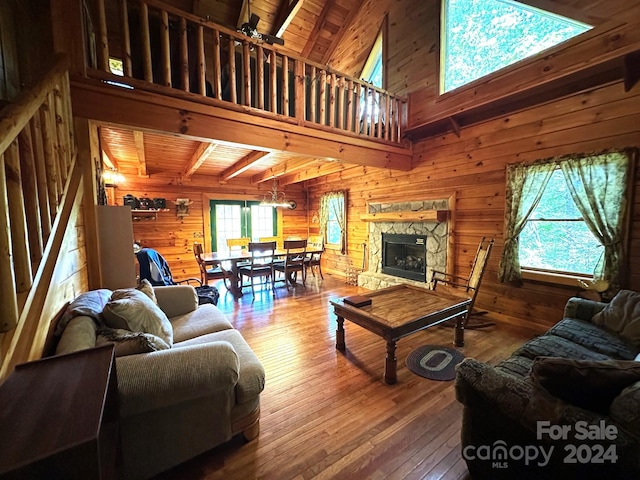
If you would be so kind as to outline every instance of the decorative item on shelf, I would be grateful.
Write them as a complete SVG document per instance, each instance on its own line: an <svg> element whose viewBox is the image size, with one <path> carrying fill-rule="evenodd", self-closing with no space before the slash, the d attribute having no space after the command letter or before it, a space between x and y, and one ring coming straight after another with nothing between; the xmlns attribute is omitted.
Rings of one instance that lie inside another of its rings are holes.
<svg viewBox="0 0 640 480"><path fill-rule="evenodd" d="M139 200L139 209L144 210L149 210L154 208L154 204L152 200L150 198L146 197L141 197Z"/></svg>
<svg viewBox="0 0 640 480"><path fill-rule="evenodd" d="M166 209L166 200L163 198L154 198L153 201L153 206L155 209L162 210Z"/></svg>
<svg viewBox="0 0 640 480"><path fill-rule="evenodd" d="M189 206L194 202L190 202L188 198L179 198L175 200L176 208L176 213L177 217L181 219L186 216L189 216Z"/></svg>
<svg viewBox="0 0 640 480"><path fill-rule="evenodd" d="M123 202L125 206L129 206L132 209L137 209L140 207L140 203L138 199L138 198L131 194L128 194L123 197Z"/></svg>
<svg viewBox="0 0 640 480"><path fill-rule="evenodd" d="M273 185L272 189L267 193L259 205L266 206L279 207L293 209L297 208L297 203L293 200L286 201L286 196L284 192L278 190L278 183L275 179Z"/></svg>

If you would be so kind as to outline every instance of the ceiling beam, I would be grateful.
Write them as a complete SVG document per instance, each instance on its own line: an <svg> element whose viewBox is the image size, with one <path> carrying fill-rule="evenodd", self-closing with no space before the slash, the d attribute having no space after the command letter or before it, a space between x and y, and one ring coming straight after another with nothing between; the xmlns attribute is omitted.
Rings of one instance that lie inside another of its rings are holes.
<svg viewBox="0 0 640 480"><path fill-rule="evenodd" d="M272 155L272 152L254 150L219 174L219 181L223 183L232 178L242 173L266 157Z"/></svg>
<svg viewBox="0 0 640 480"><path fill-rule="evenodd" d="M127 111L127 126L131 128L205 142L215 141L224 145L235 145L254 150L279 151L300 156L333 159L359 165L406 171L411 169L412 152L408 145L396 146L354 136L350 136L302 126L274 119L258 117L248 113L230 111L224 108L190 102L188 111L184 101L163 96L160 103L151 95L143 95L137 90L108 88L79 81L73 81L71 93L74 113L102 124L117 126L122 126L122 112Z"/></svg>
<svg viewBox="0 0 640 480"><path fill-rule="evenodd" d="M219 143L211 142L201 142L194 153L189 160L181 175L183 179L189 179L197 170L217 147Z"/></svg>
<svg viewBox="0 0 640 480"><path fill-rule="evenodd" d="M295 17L304 3L304 0L293 0L290 2L287 0L281 0L276 17L276 20L271 31L271 35L279 37L285 32L291 22Z"/></svg>
<svg viewBox="0 0 640 480"><path fill-rule="evenodd" d="M325 53L320 63L325 64L329 64L333 55L344 36L355 20L365 0L357 0L353 6L336 34L332 36L331 44Z"/></svg>
<svg viewBox="0 0 640 480"><path fill-rule="evenodd" d="M320 164L315 167L307 169L297 173L280 177L278 181L281 185L285 185L302 182L308 180L342 171L349 168L351 168L355 165L346 165L341 162L328 162Z"/></svg>
<svg viewBox="0 0 640 480"><path fill-rule="evenodd" d="M133 133L135 146L138 159L138 175L144 177L148 176L147 169L145 152L144 145L144 136L142 131L134 130Z"/></svg>
<svg viewBox="0 0 640 480"><path fill-rule="evenodd" d="M270 168L258 174L252 176L251 183L255 184L263 182L289 174L306 168L313 164L317 163L319 159L313 158L288 160L276 166Z"/></svg>
<svg viewBox="0 0 640 480"><path fill-rule="evenodd" d="M242 25L243 24L249 20L249 0L243 0L238 19L236 27L240 29Z"/></svg>
<svg viewBox="0 0 640 480"><path fill-rule="evenodd" d="M100 140L100 147L103 153L102 158L103 163L108 167L114 170L118 170L118 162L116 158L111 151L102 131L101 127L99 136Z"/></svg>
<svg viewBox="0 0 640 480"><path fill-rule="evenodd" d="M335 0L326 0L324 4L323 8L305 45L300 55L301 57L305 58L309 58L320 32L324 26L329 12L335 4Z"/></svg>

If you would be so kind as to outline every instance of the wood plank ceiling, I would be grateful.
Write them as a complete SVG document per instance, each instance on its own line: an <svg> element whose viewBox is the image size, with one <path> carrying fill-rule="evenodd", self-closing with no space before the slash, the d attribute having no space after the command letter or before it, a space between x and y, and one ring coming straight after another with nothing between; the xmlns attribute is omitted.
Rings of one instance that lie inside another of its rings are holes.
<svg viewBox="0 0 640 480"><path fill-rule="evenodd" d="M258 31L282 37L288 50L319 63L329 65L349 75L359 76L388 9L394 4L385 0L163 0L168 4L231 28L236 28L246 21L251 13L259 15ZM123 174L145 176L160 174L178 179L188 179L195 174L216 177L222 184L237 179L257 183L279 178L282 184L300 182L354 166L282 152L269 153L238 145L210 143L107 126L102 126L100 137L107 165L117 169ZM614 3L600 0L528 0L521 2L584 22L596 25L616 16L624 15L625 2ZM340 52L349 44L349 56Z"/></svg>

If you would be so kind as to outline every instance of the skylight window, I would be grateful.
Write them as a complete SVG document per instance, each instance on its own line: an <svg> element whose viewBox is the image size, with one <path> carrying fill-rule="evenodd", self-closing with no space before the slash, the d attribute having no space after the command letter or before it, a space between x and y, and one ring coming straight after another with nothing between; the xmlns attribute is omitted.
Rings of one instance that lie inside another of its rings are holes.
<svg viewBox="0 0 640 480"><path fill-rule="evenodd" d="M442 51L441 92L447 92L452 90L560 43L589 30L591 26L510 0L443 0L442 42Z"/></svg>

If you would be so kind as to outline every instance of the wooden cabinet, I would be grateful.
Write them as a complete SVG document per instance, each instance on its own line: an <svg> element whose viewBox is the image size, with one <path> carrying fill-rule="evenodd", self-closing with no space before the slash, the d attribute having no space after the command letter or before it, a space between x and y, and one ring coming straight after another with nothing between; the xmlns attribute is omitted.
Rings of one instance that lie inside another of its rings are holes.
<svg viewBox="0 0 640 480"><path fill-rule="evenodd" d="M119 477L121 466L118 428L119 414L116 371L112 344L100 347L43 359L19 365L0 388L0 479L83 479L111 479Z"/></svg>
<svg viewBox="0 0 640 480"><path fill-rule="evenodd" d="M99 262L100 266L100 286L112 290L136 286L136 261L133 248L134 241L131 209L127 206L107 206L101 205L96 207L96 212Z"/></svg>

